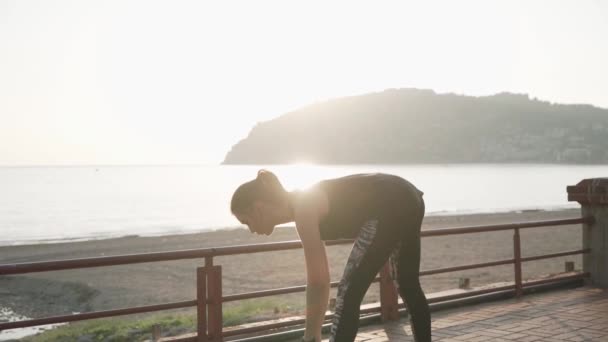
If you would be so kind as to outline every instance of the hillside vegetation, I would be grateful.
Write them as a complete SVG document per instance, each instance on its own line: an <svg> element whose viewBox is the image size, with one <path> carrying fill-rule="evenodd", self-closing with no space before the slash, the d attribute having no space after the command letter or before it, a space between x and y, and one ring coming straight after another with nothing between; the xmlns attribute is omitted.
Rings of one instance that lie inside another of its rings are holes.
<svg viewBox="0 0 608 342"><path fill-rule="evenodd" d="M274 164L304 161L327 164L383 163L387 164L418 163L608 163L608 110L586 105L563 105L532 99L526 94L501 93L491 96L476 97L451 94L438 94L430 90L408 89L392 89L377 93L335 99L302 108L269 121L258 123L243 140L234 145L225 157L224 164Z"/></svg>

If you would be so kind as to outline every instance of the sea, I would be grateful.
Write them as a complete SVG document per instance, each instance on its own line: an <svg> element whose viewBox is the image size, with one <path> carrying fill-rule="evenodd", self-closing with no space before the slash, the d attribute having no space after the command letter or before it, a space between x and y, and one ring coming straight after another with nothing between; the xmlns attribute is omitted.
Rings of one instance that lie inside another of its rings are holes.
<svg viewBox="0 0 608 342"><path fill-rule="evenodd" d="M423 191L428 215L466 215L480 213L577 208L578 204L567 201L566 186L578 184L583 178L608 177L608 165L482 164L451 165L328 165L297 164L293 165L258 165L106 166L26 167L0 167L0 246L8 246L102 239L125 236L152 236L190 233L229 228L242 227L230 213L229 204L233 191L242 183L254 178L261 168L275 172L287 190L305 189L320 180L358 173L381 172L395 174L407 179ZM55 326L47 326L28 329L16 329L0 332L0 341L21 338ZM28 319L6 308L0 308L0 322Z"/></svg>
<svg viewBox="0 0 608 342"><path fill-rule="evenodd" d="M34 335L43 332L43 331L52 329L63 324L48 324L50 325L45 325L27 328L13 329L8 330L0 331L0 341L12 341L17 340L24 337ZM0 323L7 322L13 322L17 321L26 320L30 318L17 314L8 308L4 308L0 307Z"/></svg>
<svg viewBox="0 0 608 342"><path fill-rule="evenodd" d="M395 174L407 179L423 191L428 215L463 215L479 213L531 210L555 210L578 207L577 203L567 202L566 186L576 184L584 178L608 176L608 165L485 164L387 165L332 165L293 164L289 165L243 165L122 166L0 167L0 246L104 239L123 236L154 236L170 234L181 234L237 227L242 225L230 214L229 203L233 192L241 183L255 178L258 170L263 168L275 172L287 190L304 189L320 180L356 173L382 172Z"/></svg>

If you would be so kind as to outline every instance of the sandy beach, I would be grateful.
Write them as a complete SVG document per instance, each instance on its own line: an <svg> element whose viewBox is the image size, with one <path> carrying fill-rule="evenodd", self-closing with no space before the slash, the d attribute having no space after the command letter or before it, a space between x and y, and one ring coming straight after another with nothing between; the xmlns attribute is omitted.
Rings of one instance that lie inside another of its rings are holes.
<svg viewBox="0 0 608 342"><path fill-rule="evenodd" d="M203 264L202 259L129 265L0 277L0 307L9 307L17 314L33 317L108 309L194 299L196 295L195 286L195 268ZM221 230L196 234L149 237L130 237L92 241L4 247L0 247L0 264L104 256L280 241L298 239L293 228L280 228L270 237L253 235L244 229ZM294 250L215 258L214 264L223 266L223 292L227 294L305 284L305 272L302 250ZM428 269L512 258L512 231L424 238L422 244L422 269ZM534 211L456 216L434 216L425 218L422 229L428 229L580 217L580 209L556 211ZM582 248L580 225L569 226L528 229L522 231L522 255L529 256ZM513 280L513 266L501 266L422 277L422 285L427 293L456 288L460 277L470 277L472 286ZM525 263L523 269L524 280L564 271L564 261L574 261L577 269L581 268L581 256L572 256ZM328 246L332 280L339 280L351 246ZM378 300L377 285L371 285L366 302ZM294 294L280 299L302 304L303 294Z"/></svg>

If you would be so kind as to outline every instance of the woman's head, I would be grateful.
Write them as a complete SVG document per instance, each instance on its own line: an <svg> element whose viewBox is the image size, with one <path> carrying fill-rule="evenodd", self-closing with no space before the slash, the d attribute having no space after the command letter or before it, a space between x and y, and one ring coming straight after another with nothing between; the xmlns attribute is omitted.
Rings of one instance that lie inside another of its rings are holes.
<svg viewBox="0 0 608 342"><path fill-rule="evenodd" d="M275 225L281 223L287 204L288 193L287 193L278 179L272 172L265 170L259 170L256 178L239 186L233 194L231 202L231 211L241 223L248 225L251 232L268 235L273 231Z"/></svg>

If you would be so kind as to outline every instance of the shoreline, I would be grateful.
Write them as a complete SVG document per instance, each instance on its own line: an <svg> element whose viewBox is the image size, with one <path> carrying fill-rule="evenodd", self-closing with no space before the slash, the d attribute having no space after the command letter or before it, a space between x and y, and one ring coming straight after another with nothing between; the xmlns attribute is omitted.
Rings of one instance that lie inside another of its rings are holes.
<svg viewBox="0 0 608 342"><path fill-rule="evenodd" d="M77 312L85 312L196 299L196 268L204 265L201 259L184 260L35 273L11 276L0 276L0 307L10 308L15 314L35 318ZM243 228L231 228L198 233L144 237L131 236L118 238L46 244L37 244L0 247L0 264L5 264L167 251L176 250L262 243L298 239L294 228L279 228L270 236L258 236ZM301 249L287 251L228 256L214 258L214 264L223 266L223 291L224 295L305 284L305 268ZM421 270L512 258L512 231L494 232L423 238L422 243L422 255ZM431 229L580 217L580 208L553 211L535 210L531 211L445 216L426 216L422 229ZM537 255L581 248L582 235L580 225L536 228L522 231L522 256ZM473 286L513 280L513 265L502 266L425 276L420 279L426 293L430 293L457 288L459 277L469 277ZM582 268L581 255L542 260L524 264L523 280L563 271L565 260L574 261L577 269ZM340 280L351 245L327 247L332 280ZM295 308L304 303L304 294L297 293L292 295L273 297ZM365 302L378 301L378 288L372 284Z"/></svg>
<svg viewBox="0 0 608 342"><path fill-rule="evenodd" d="M76 243L90 241L97 241L137 237L138 238L174 236L200 234L222 230L228 230L243 229L243 226L224 226L222 227L216 227L178 231L173 231L158 233L151 233L115 235L88 236L76 237L54 238L33 239L10 241L0 241L0 247L27 246L53 244ZM574 210L578 208L567 205L559 206L544 208L511 208L491 210L461 210L452 211L446 210L427 213L424 217L447 217L445 218L455 217L477 215L514 214L537 212L552 212Z"/></svg>

